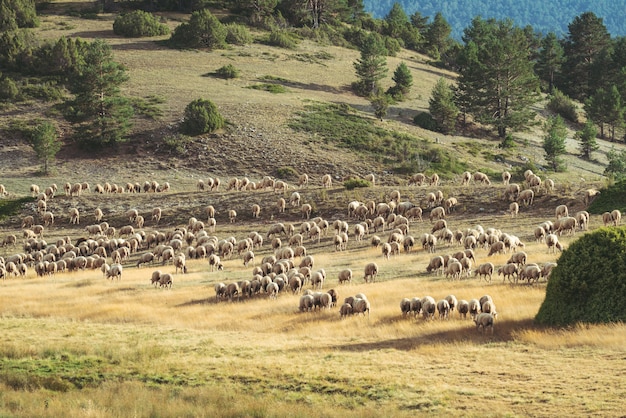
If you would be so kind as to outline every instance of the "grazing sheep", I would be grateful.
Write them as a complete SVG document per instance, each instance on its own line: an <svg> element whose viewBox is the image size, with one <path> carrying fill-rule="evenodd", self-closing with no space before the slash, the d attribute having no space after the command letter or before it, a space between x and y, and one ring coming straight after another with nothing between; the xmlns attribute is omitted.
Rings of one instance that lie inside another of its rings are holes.
<svg viewBox="0 0 626 418"><path fill-rule="evenodd" d="M576 213L575 217L581 230L587 230L590 218L590 214L586 211L583 210Z"/></svg>
<svg viewBox="0 0 626 418"><path fill-rule="evenodd" d="M252 216L252 218L259 218L261 210L261 209L260 205L256 204L253 204L251 208Z"/></svg>
<svg viewBox="0 0 626 418"><path fill-rule="evenodd" d="M489 251L488 256L490 256L494 254L500 254L505 252L505 246L504 242L500 241L497 241L491 245Z"/></svg>
<svg viewBox="0 0 626 418"><path fill-rule="evenodd" d="M302 187L306 187L308 185L309 177L306 173L302 173L304 174L299 175L298 182L298 186L302 188Z"/></svg>
<svg viewBox="0 0 626 418"><path fill-rule="evenodd" d="M509 184L511 177L511 173L507 171L503 171L502 174L502 180L504 185L509 185Z"/></svg>
<svg viewBox="0 0 626 418"><path fill-rule="evenodd" d="M556 254L556 253L557 248L561 253L563 251L563 247L561 243L560 243L557 235L555 234L548 234L546 237L546 244L548 247L548 253L552 252Z"/></svg>
<svg viewBox="0 0 626 418"><path fill-rule="evenodd" d="M339 272L338 280L339 284L347 283L351 283L352 278L353 274L351 269L345 269Z"/></svg>
<svg viewBox="0 0 626 418"><path fill-rule="evenodd" d="M545 262L541 268L541 277L544 277L547 282L552 271L557 265L557 263L553 262Z"/></svg>
<svg viewBox="0 0 626 418"><path fill-rule="evenodd" d="M468 185L472 178L472 174L468 171L465 171L461 176L461 185L464 186Z"/></svg>
<svg viewBox="0 0 626 418"><path fill-rule="evenodd" d="M439 314L439 319L448 319L451 309L449 303L446 299L442 299L437 302L437 310Z"/></svg>
<svg viewBox="0 0 626 418"><path fill-rule="evenodd" d="M490 328L492 335L494 331L494 316L489 313L480 313L475 317L474 322L475 322L477 331L481 330L484 335L484 333L486 328Z"/></svg>
<svg viewBox="0 0 626 418"><path fill-rule="evenodd" d="M497 314L495 306L492 299L487 299L483 301L482 301L484 297L480 299L482 304L481 307L481 312L483 313L487 313L491 314L496 319L498 314Z"/></svg>
<svg viewBox="0 0 626 418"><path fill-rule="evenodd" d="M451 278L451 280L458 279L460 279L462 271L464 270L463 265L460 261L456 260L451 262L449 260L447 267L445 271L446 278Z"/></svg>
<svg viewBox="0 0 626 418"><path fill-rule="evenodd" d="M567 232L569 234L575 233L578 226L578 222L575 217L566 216L559 219L558 227L556 228L555 233L560 235L564 232Z"/></svg>
<svg viewBox="0 0 626 418"><path fill-rule="evenodd" d="M616 210L611 211L611 216L613 221L613 225L616 226L617 226L620 224L621 220L621 213L619 210L615 209Z"/></svg>
<svg viewBox="0 0 626 418"><path fill-rule="evenodd" d="M211 254L208 260L211 272L215 270L223 270L223 265L222 265L220 257L216 254Z"/></svg>
<svg viewBox="0 0 626 418"><path fill-rule="evenodd" d="M374 282L379 271L377 264L372 262L373 263L369 263L365 266L364 273L364 279L365 283Z"/></svg>
<svg viewBox="0 0 626 418"><path fill-rule="evenodd" d="M34 217L30 215L29 216L25 216L22 220L22 223L21 228L31 228L34 224Z"/></svg>
<svg viewBox="0 0 626 418"><path fill-rule="evenodd" d="M506 200L513 200L513 201L517 200L521 191L521 188L519 184L515 183L511 184L510 184L506 187L504 195Z"/></svg>
<svg viewBox="0 0 626 418"><path fill-rule="evenodd" d="M517 274L518 274L520 269L517 263L509 263L505 265L498 268L498 275L502 274L503 276L503 282L508 278L509 282L512 282L511 278L513 277L516 278Z"/></svg>
<svg viewBox="0 0 626 418"><path fill-rule="evenodd" d="M168 273L161 273L159 277L158 283L160 288L172 288L173 280L172 275Z"/></svg>
<svg viewBox="0 0 626 418"><path fill-rule="evenodd" d="M561 218L562 217L567 217L569 214L568 209L566 205L560 205L556 207L555 212L555 216L557 220Z"/></svg>
<svg viewBox="0 0 626 418"><path fill-rule="evenodd" d="M534 235L537 243L538 242L542 242L544 241L546 236L546 232L544 228L540 226L537 226L534 230Z"/></svg>
<svg viewBox="0 0 626 418"><path fill-rule="evenodd" d="M487 175L481 172L475 172L473 175L473 179L475 183L479 183L483 184L490 185L491 183Z"/></svg>
<svg viewBox="0 0 626 418"><path fill-rule="evenodd" d="M376 180L375 175L372 173L365 175L365 180L369 182L373 188L375 186Z"/></svg>
<svg viewBox="0 0 626 418"><path fill-rule="evenodd" d="M426 269L426 270L429 274L431 271L435 271L436 275L443 274L444 270L444 260L442 256L433 256L435 257L431 258L430 262Z"/></svg>
<svg viewBox="0 0 626 418"><path fill-rule="evenodd" d="M35 197L40 193L40 189L38 185L33 184L30 186L30 190L32 197Z"/></svg>
<svg viewBox="0 0 626 418"><path fill-rule="evenodd" d="M469 302L466 300L459 300L457 306L457 310L459 314L459 317L461 317L465 319L467 318L467 314L469 311Z"/></svg>
<svg viewBox="0 0 626 418"><path fill-rule="evenodd" d="M472 319L476 319L476 318L480 312L481 308L480 301L476 299L472 299L469 301L469 305L468 309L470 316Z"/></svg>
<svg viewBox="0 0 626 418"><path fill-rule="evenodd" d="M522 265L526 264L527 258L527 254L523 251L519 251L521 252L517 252L513 253L507 262L507 264L513 263L515 264Z"/></svg>
<svg viewBox="0 0 626 418"><path fill-rule="evenodd" d="M283 234L287 237L287 231L286 233L285 225L282 223L276 223L272 225L271 225L266 235L266 238L269 239L270 237L274 237L278 235Z"/></svg>
<svg viewBox="0 0 626 418"><path fill-rule="evenodd" d="M312 206L309 204L303 204L301 207L301 209L302 217L309 220L312 209Z"/></svg>
<svg viewBox="0 0 626 418"><path fill-rule="evenodd" d="M422 186L425 182L426 180L426 176L422 173L417 173L415 174L409 178L408 183L409 186L412 185Z"/></svg>
<svg viewBox="0 0 626 418"><path fill-rule="evenodd" d="M519 201L526 206L532 206L534 200L534 196L535 194L532 189L528 189L521 191L518 195L518 201Z"/></svg>
<svg viewBox="0 0 626 418"><path fill-rule="evenodd" d="M588 189L584 192L583 201L584 205L586 206L590 204L601 192L595 189Z"/></svg>
<svg viewBox="0 0 626 418"><path fill-rule="evenodd" d="M365 317L365 312L367 312L368 317L370 316L370 312L371 308L370 301L365 298L357 298L356 296L354 301L353 308L353 312L357 314L362 313Z"/></svg>
<svg viewBox="0 0 626 418"><path fill-rule="evenodd" d="M433 173L429 180L430 185L435 187L439 185L440 178L438 174L437 173Z"/></svg>
<svg viewBox="0 0 626 418"><path fill-rule="evenodd" d="M437 239L434 235L426 233L425 233L420 236L420 241L424 250L433 253L435 252L437 243Z"/></svg>
<svg viewBox="0 0 626 418"><path fill-rule="evenodd" d="M53 213L51 212L45 212L42 217L42 218L44 222L44 226L52 226L54 223L55 218Z"/></svg>
<svg viewBox="0 0 626 418"><path fill-rule="evenodd" d="M485 276L485 280L489 282L491 282L492 278L492 275L494 271L494 266L492 263L488 262L486 263L480 264L475 271L475 276L479 276L479 280L481 280L483 276Z"/></svg>
<svg viewBox="0 0 626 418"><path fill-rule="evenodd" d="M0 196L7 196L8 194L8 193L5 186L2 184L0 184Z"/></svg>
<svg viewBox="0 0 626 418"><path fill-rule="evenodd" d="M291 195L289 200L290 204L292 207L296 207L300 205L301 199L301 198L300 194L296 191L294 191Z"/></svg>
<svg viewBox="0 0 626 418"><path fill-rule="evenodd" d="M511 217L515 217L518 215L519 211L519 204L516 202L512 202L509 206L509 212L511 216Z"/></svg>
<svg viewBox="0 0 626 418"><path fill-rule="evenodd" d="M458 205L458 200L454 197L450 197L444 201L444 207L447 213L451 213L454 208Z"/></svg>
<svg viewBox="0 0 626 418"><path fill-rule="evenodd" d="M232 209L228 211L228 215L229 221L230 223L234 223L236 219L237 215L237 212L234 210Z"/></svg>
<svg viewBox="0 0 626 418"><path fill-rule="evenodd" d="M518 280L522 280L526 279L530 285L533 281L537 282L541 276L541 271L540 267L536 264L532 263L533 264L528 264L524 266L521 270L518 276Z"/></svg>
<svg viewBox="0 0 626 418"><path fill-rule="evenodd" d="M108 270L106 274L106 279L111 278L112 281L114 279L121 280L121 279L123 268L121 264L116 263L111 265L110 269Z"/></svg>
<svg viewBox="0 0 626 418"><path fill-rule="evenodd" d="M434 316L437 305L434 299L430 296L424 296L421 301L421 305L423 317L425 319L430 319L434 318Z"/></svg>
<svg viewBox="0 0 626 418"><path fill-rule="evenodd" d="M158 225L161 219L162 215L162 211L160 207L156 207L152 209L151 216L151 220L156 222L155 223Z"/></svg>
<svg viewBox="0 0 626 418"><path fill-rule="evenodd" d="M129 223L130 223L134 222L137 216L139 216L137 209L129 209L125 214L125 216L129 219Z"/></svg>
<svg viewBox="0 0 626 418"><path fill-rule="evenodd" d="M321 181L324 188L331 188L332 186L332 178L330 174L327 174L322 177Z"/></svg>
<svg viewBox="0 0 626 418"><path fill-rule="evenodd" d="M410 299L406 298L403 298L400 302L400 307L402 315L403 316L408 316L411 310L411 303Z"/></svg>
<svg viewBox="0 0 626 418"><path fill-rule="evenodd" d="M150 263L154 263L155 259L155 257L154 253L150 252L145 252L147 253L142 254L137 262L136 266L138 267L142 264Z"/></svg>
<svg viewBox="0 0 626 418"><path fill-rule="evenodd" d="M344 303L340 308L340 318L343 319L348 316L353 314L353 310L352 305L348 303Z"/></svg>

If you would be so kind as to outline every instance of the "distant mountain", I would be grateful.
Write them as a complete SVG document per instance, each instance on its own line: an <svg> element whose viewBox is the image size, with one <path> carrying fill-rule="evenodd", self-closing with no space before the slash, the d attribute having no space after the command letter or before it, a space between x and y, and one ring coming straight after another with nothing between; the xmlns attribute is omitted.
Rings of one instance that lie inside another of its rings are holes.
<svg viewBox="0 0 626 418"><path fill-rule="evenodd" d="M418 11L424 16L430 17L430 22L437 12L441 12L443 16L453 28L452 36L460 41L464 29L470 25L472 19L477 16L487 19L492 18L500 20L510 17L517 26L523 27L528 25L532 26L535 31L543 33L554 32L560 37L566 36L568 32L568 26L577 15L590 11L602 19L612 37L618 37L626 35L626 1L621 0L469 0L364 0L365 9L377 18L383 18L387 15L393 4L397 2L401 4L408 16Z"/></svg>

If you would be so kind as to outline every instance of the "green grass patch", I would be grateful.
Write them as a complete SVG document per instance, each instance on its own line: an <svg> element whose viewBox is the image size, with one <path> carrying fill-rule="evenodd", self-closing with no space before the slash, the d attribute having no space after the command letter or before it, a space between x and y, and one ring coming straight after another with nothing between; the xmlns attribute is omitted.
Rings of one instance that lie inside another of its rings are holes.
<svg viewBox="0 0 626 418"><path fill-rule="evenodd" d="M324 140L355 151L373 154L396 173L401 174L413 173L430 169L435 170L444 178L463 172L467 168L443 149L432 144L425 140L406 134L388 130L378 126L374 123L373 119L360 116L355 109L347 105L337 104L311 103L288 124L292 129L316 134Z"/></svg>
<svg viewBox="0 0 626 418"><path fill-rule="evenodd" d="M144 98L132 98L130 99L136 115L145 117L151 119L157 119L163 115L161 108L157 105L165 103L165 99L163 97L151 95Z"/></svg>
<svg viewBox="0 0 626 418"><path fill-rule="evenodd" d="M298 53L290 55L289 58L297 61L314 64L325 65L323 61L331 60L335 58L334 55L324 51L320 51L312 54L310 53Z"/></svg>
<svg viewBox="0 0 626 418"><path fill-rule="evenodd" d="M35 199L31 197L23 197L18 199L12 200L0 200L0 221L8 217L18 215L21 211L22 206L27 203L35 201Z"/></svg>
<svg viewBox="0 0 626 418"><path fill-rule="evenodd" d="M348 190L352 190L356 188L360 188L371 187L371 183L369 181L362 179L349 179L344 182L344 187Z"/></svg>
<svg viewBox="0 0 626 418"><path fill-rule="evenodd" d="M257 84L246 87L248 88L258 90L266 91L274 94L285 93L289 91L283 86L278 84L262 83L261 84Z"/></svg>
<svg viewBox="0 0 626 418"><path fill-rule="evenodd" d="M270 75L264 75L259 78L259 80L264 81L272 81L286 83L290 83L290 81L284 78Z"/></svg>

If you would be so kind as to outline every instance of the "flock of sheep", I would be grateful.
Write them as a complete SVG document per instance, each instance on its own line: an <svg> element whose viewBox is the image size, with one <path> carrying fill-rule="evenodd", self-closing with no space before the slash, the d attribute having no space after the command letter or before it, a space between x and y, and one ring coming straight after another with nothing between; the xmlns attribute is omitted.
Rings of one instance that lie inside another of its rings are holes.
<svg viewBox="0 0 626 418"><path fill-rule="evenodd" d="M172 263L175 274L187 272L187 259L206 259L209 272L224 270L223 260L240 257L244 266L253 265L250 280L214 284L216 301L250 298L263 295L271 299L286 291L300 295L299 311L312 311L337 306L336 290L321 291L327 279L324 267L313 270L313 258L305 243L319 244L334 229L330 242L335 251L346 251L350 241L361 242L371 233L370 244L379 248L384 259L417 250L419 244L425 252L436 253L442 246L463 248L450 254L433 255L425 271L456 280L473 276L490 282L495 272L512 282L536 283L541 278L547 280L556 263L528 263L523 242L517 237L493 227L485 228L479 225L472 228L452 230L448 224L459 204L458 196L446 196L439 189L426 192L423 200L416 202L403 199L400 190L392 190L385 201L348 202L346 220L338 219L311 218L312 207L296 189L288 198L278 197L277 210L279 214L288 206L298 209L303 220L299 225L279 222L270 225L266 233L252 232L245 238L226 237L221 239L214 235L216 209L211 205L206 206L202 214L206 221L191 217L187 224L165 232L155 230L163 216L160 208L154 208L146 217L152 221L153 230L145 230L146 219L135 209L126 210L124 217L129 222L116 227L108 224L101 209L97 208L93 214L94 223L84 227L84 236L73 241L69 236L48 244L44 239L44 231L54 225L55 217L49 206L58 190L54 184L42 191L34 184L30 191L36 199L36 213L21 219L25 251L0 260L0 277L25 276L30 265L40 277L70 270L100 269L106 278L121 279L124 265L128 266L132 257L136 266ZM545 242L549 251L563 250L558 236L588 228L589 214L583 210L570 217L565 205L556 208L554 221L546 221L534 229L537 242ZM510 201L510 216L518 216L520 206L533 206L535 195L544 189L547 194L554 190L554 182L540 178L528 170L523 184L510 183L511 173L503 172L504 199ZM246 178L232 178L225 188L239 191L269 189L286 196L290 185L267 176L255 183ZM170 190L169 183L146 182L142 185L130 182L124 188L107 183L93 187L93 193L156 193ZM440 315L446 316L456 308L461 315L465 309L465 301L451 303L435 302L423 297L418 304L414 297L408 304L411 312L425 315L441 305ZM341 317L371 311L368 299L360 294L344 300L340 308ZM437 173L429 176L419 173L410 177L408 185L438 187L441 182ZM172 288L174 274L155 270L150 277L151 284L163 288ZM481 186L492 185L486 174L465 172L461 177L461 187L473 182ZM483 249L486 257L510 251L511 256L505 265L497 266L486 260L477 264L477 257ZM88 183L67 183L64 187L66 196L77 196L91 189ZM377 262L369 262L363 268L363 281L367 283L376 281L379 270ZM197 191L219 190L221 181L215 177L197 181ZM426 211L433 227L416 237L410 234L414 223L424 222L423 215ZM337 276L337 284L349 283L354 279L352 269L343 269ZM80 225L82 215L76 207L68 210L68 224ZM619 224L621 215L617 210L602 216L605 224ZM255 265L255 252L263 251L263 244L268 244L272 252ZM18 240L14 233L2 240L2 246L17 246ZM493 329L493 320L475 318L479 327ZM582 199L586 205L600 192L589 189ZM301 174L296 187L309 187L309 177ZM321 180L322 187L332 187L332 176L326 175ZM255 203L251 208L253 218L259 218L261 206ZM225 210L231 223L236 221L236 209ZM478 313L487 313L480 302ZM375 184L374 175L368 175L367 180ZM6 189L0 186L0 195L7 195ZM386 240L379 235L388 232Z"/></svg>

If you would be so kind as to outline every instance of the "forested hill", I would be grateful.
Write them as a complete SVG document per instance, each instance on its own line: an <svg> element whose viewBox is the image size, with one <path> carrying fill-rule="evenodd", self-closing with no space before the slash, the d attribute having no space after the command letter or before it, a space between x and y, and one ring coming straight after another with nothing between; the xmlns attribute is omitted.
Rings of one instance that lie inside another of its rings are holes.
<svg viewBox="0 0 626 418"><path fill-rule="evenodd" d="M593 12L597 17L602 18L605 26L612 37L626 36L626 19L624 19L625 5L623 1L605 0L446 0L363 0L365 9L377 18L384 18L396 2L400 4L408 15L418 12L432 19L437 12L441 12L446 21L452 26L452 38L460 40L464 29L469 26L472 19L477 16L499 19L511 18L517 26L523 27L529 25L536 31L543 33L554 32L557 36L562 37L568 32L568 25L577 16L589 11Z"/></svg>

